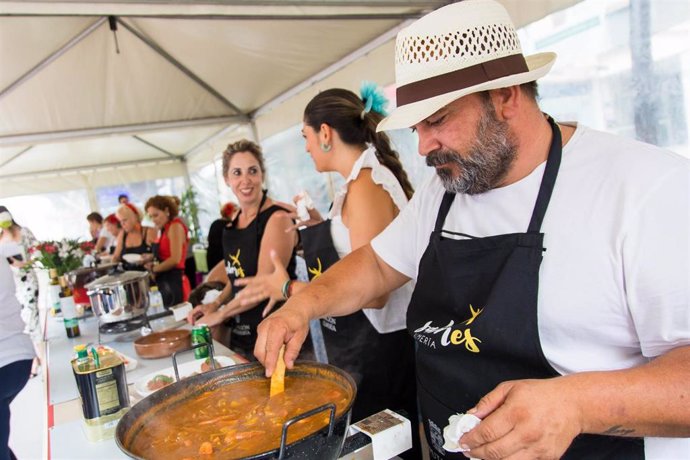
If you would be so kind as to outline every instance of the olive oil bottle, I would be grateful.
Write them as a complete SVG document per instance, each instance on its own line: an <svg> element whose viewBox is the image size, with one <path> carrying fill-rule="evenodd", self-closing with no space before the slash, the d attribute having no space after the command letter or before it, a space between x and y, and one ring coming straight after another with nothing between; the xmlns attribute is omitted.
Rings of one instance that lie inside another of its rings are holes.
<svg viewBox="0 0 690 460"><path fill-rule="evenodd" d="M63 320L67 335L67 337L72 338L80 336L80 331L77 317L76 308L72 294L71 288L64 278L60 278L62 288L60 294L60 304L63 315Z"/></svg>
<svg viewBox="0 0 690 460"><path fill-rule="evenodd" d="M57 269L51 268L49 271L50 280L49 287L49 299L51 310L52 315L55 316L61 312L60 296L61 288L58 278Z"/></svg>
<svg viewBox="0 0 690 460"><path fill-rule="evenodd" d="M88 440L92 442L97 442L114 437L118 420L129 410L130 402L124 363L121 358L114 353L109 353L100 357L95 349L91 347L89 355L84 345L75 346L76 358L71 360L71 364L81 399L85 432Z"/></svg>

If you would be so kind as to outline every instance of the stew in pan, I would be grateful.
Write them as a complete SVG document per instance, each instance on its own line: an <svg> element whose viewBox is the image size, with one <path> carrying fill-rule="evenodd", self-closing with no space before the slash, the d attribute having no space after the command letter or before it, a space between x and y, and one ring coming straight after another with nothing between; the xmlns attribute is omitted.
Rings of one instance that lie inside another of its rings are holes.
<svg viewBox="0 0 690 460"><path fill-rule="evenodd" d="M204 392L160 412L151 423L146 423L135 436L131 444L131 452L145 459L227 459L247 457L279 448L283 422L329 402L336 404L336 417L346 409L350 396L346 390L333 381L286 375L284 392L269 398L269 379L242 381ZM329 412L324 411L293 424L288 431L288 444L316 432L328 424Z"/></svg>

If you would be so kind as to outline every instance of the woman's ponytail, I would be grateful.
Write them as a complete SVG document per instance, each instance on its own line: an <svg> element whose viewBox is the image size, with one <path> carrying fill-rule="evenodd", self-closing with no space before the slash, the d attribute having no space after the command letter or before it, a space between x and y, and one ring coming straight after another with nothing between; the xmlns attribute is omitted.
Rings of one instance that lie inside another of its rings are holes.
<svg viewBox="0 0 690 460"><path fill-rule="evenodd" d="M398 155L391 147L389 137L384 133L376 133L376 126L383 117L383 110L386 100L379 88L371 84L364 84L362 88L363 97L361 98L351 91L337 88L324 91L315 96L307 105L304 112L304 122L317 131L323 123L335 129L344 143L351 145L363 146L369 143L374 145L378 160L393 173L401 186L408 199L413 195L414 190L403 167Z"/></svg>
<svg viewBox="0 0 690 460"><path fill-rule="evenodd" d="M378 160L392 172L401 186L408 200L412 197L414 190L399 158L399 154L392 148L388 135L383 132L376 132L376 128L378 124L382 119L383 115L377 112L371 111L365 114L363 121L364 128L368 133L369 142L374 145Z"/></svg>

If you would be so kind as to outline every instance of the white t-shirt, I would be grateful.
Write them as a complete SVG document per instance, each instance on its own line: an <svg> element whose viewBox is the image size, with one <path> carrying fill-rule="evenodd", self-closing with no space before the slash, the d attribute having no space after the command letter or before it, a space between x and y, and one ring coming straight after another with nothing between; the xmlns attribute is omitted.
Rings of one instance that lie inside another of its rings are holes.
<svg viewBox="0 0 690 460"><path fill-rule="evenodd" d="M115 247L117 243L116 236L113 235L104 227L100 230L98 239L105 238L105 242L103 246L102 250L109 251L111 247Z"/></svg>
<svg viewBox="0 0 690 460"><path fill-rule="evenodd" d="M342 221L342 208L346 197L348 184L357 178L362 169L371 168L371 176L373 181L387 191L396 207L401 210L406 206L408 201L403 189L394 174L377 159L374 146L369 146L358 158L344 184L336 194L329 215L331 222L331 236L336 250L340 258L352 252L349 231ZM414 282L409 282L391 293L385 306L381 309L367 308L362 310L376 330L380 333L386 333L406 329L406 313L414 286Z"/></svg>
<svg viewBox="0 0 690 460"><path fill-rule="evenodd" d="M560 170L542 228L546 251L540 268L538 302L539 335L545 356L553 367L562 374L586 371L622 369L639 365L676 347L690 345L690 162L674 153L649 145L589 129L580 125L564 148ZM544 171L544 162L528 176L515 183L481 195L457 195L442 228L479 237L526 231ZM441 182L435 174L417 191L407 207L372 243L374 250L388 265L415 280L420 260L427 246L444 192ZM690 440L649 439L646 445L647 458L674 458L667 455L690 454ZM674 454L659 454L672 444L679 446Z"/></svg>
<svg viewBox="0 0 690 460"><path fill-rule="evenodd" d="M25 324L21 317L21 306L15 294L15 288L14 277L9 264L6 258L22 253L21 246L15 243L0 243L0 368L14 362L27 359L34 359L34 350L30 337L24 333Z"/></svg>

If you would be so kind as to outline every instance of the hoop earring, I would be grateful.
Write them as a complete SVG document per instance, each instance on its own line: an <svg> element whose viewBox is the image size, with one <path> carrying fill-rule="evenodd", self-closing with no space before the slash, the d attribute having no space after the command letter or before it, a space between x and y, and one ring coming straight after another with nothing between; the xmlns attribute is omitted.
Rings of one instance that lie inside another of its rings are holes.
<svg viewBox="0 0 690 460"><path fill-rule="evenodd" d="M324 143L321 143L320 146L321 150L326 153L330 152L332 148L332 145Z"/></svg>

